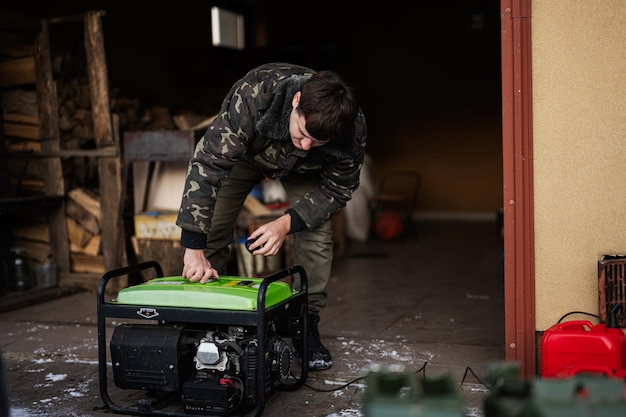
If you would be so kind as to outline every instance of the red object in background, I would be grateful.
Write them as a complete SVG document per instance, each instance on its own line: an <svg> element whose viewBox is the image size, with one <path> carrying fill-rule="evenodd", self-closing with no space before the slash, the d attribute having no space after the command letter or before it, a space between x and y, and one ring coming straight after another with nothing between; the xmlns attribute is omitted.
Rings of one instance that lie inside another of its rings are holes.
<svg viewBox="0 0 626 417"><path fill-rule="evenodd" d="M401 236L404 232L405 225L403 219L397 212L390 210L385 210L376 214L374 221L374 229L378 237L382 240L392 240Z"/></svg>
<svg viewBox="0 0 626 417"><path fill-rule="evenodd" d="M611 376L626 376L626 335L622 328L610 328L603 324L593 325L590 321L580 320L562 323L554 325L544 332L541 343L541 370L542 377L566 377L583 372L599 373Z"/></svg>
<svg viewBox="0 0 626 417"><path fill-rule="evenodd" d="M271 210L277 210L285 208L287 208L290 206L289 202L276 202L274 203L264 204L266 208L270 209Z"/></svg>

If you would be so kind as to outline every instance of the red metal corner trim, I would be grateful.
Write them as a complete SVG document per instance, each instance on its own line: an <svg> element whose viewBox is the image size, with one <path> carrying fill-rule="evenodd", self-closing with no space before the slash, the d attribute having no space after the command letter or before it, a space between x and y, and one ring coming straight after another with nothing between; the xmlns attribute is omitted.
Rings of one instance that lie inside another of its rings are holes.
<svg viewBox="0 0 626 417"><path fill-rule="evenodd" d="M506 360L520 362L523 375L529 377L536 375L535 317L533 176L532 155L532 118L530 10L531 0L501 0L503 145L504 246L505 252L504 272L505 286L505 328Z"/></svg>

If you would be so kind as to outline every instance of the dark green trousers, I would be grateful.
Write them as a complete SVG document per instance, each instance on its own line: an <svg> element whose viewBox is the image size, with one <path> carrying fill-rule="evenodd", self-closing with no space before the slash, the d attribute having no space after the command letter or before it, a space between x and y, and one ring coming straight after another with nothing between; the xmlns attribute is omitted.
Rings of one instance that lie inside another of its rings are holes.
<svg viewBox="0 0 626 417"><path fill-rule="evenodd" d="M228 262L230 258L234 234L234 227L247 195L251 192L252 188L265 178L261 170L244 161L240 160L234 167L230 176L223 181L218 194L214 213L211 221L211 225L205 254L218 273L225 275ZM313 230L305 230L295 233L295 250L294 263L303 267L306 273L308 285L308 292L309 312L317 315L326 304L327 298L326 287L330 276L333 257L333 243L332 220L328 219L319 227ZM294 203L318 184L319 177L293 174L280 180L285 189L290 203ZM294 287L299 289L300 283L297 278Z"/></svg>

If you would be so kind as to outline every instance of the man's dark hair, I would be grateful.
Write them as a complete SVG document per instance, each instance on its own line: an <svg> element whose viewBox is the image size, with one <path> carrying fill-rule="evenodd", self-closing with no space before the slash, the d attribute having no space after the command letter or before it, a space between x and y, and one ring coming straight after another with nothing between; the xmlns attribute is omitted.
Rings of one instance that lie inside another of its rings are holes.
<svg viewBox="0 0 626 417"><path fill-rule="evenodd" d="M306 121L306 129L313 138L320 141L329 141L341 136L351 127L359 111L359 107L353 89L337 73L327 70L318 72L305 82L302 88L298 109L303 115Z"/></svg>

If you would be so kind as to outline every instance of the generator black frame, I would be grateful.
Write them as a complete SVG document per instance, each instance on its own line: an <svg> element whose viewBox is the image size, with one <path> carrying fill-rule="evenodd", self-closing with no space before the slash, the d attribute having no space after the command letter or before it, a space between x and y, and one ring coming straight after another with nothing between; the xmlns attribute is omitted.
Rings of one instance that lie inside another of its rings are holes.
<svg viewBox="0 0 626 417"><path fill-rule="evenodd" d="M266 308L258 308L254 311L239 311L193 308L169 307L132 304L116 304L114 300L105 301L107 284L111 279L124 276L153 268L157 278L163 277L163 270L157 261L148 261L142 263L110 271L104 274L99 283L97 293L97 312L99 379L100 394L103 401L114 413L143 416L158 416L189 417L194 415L174 410L158 409L159 404L152 400L140 400L133 406L116 404L111 398L108 389L106 327L106 318L121 318L166 322L251 326L256 327L258 346L266 347L266 323L274 322L282 318L291 317L290 332L279 334L285 337L298 338L303 342L300 357L301 373L293 383L280 383L276 389L284 391L291 391L303 386L308 375L308 342L307 338L308 330L307 312L308 308L308 284L305 269L300 266L292 266L262 279L257 298L257 306L264 306L267 289L272 282L297 274L300 279L300 289L290 297L276 304ZM258 367L255 417L261 416L265 407L265 348L257 350ZM137 312L147 308L158 311L158 315L147 317L141 316Z"/></svg>

